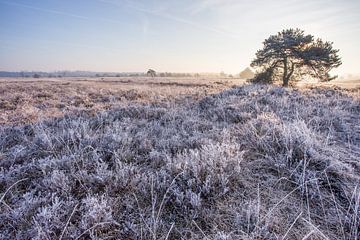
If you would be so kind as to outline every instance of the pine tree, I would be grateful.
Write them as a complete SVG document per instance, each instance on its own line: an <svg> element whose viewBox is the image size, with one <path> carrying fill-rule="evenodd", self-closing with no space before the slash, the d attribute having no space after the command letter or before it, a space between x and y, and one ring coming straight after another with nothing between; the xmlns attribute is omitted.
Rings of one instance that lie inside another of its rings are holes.
<svg viewBox="0 0 360 240"><path fill-rule="evenodd" d="M264 47L256 53L256 58L252 61L251 66L260 69L254 79L253 81L269 83L282 80L283 86L288 86L290 81L298 80L300 76L307 75L318 79L321 81L330 81L337 77L331 77L329 73L331 70L341 65L341 60L338 54L339 50L333 48L333 42L325 42L320 39L316 39L311 35L305 35L304 31L299 29L288 29L271 36L263 42Z"/></svg>

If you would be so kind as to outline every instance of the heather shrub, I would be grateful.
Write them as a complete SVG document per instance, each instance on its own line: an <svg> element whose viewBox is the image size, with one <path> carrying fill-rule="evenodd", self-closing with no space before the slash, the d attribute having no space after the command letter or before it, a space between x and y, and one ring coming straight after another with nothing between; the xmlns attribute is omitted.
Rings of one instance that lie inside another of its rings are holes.
<svg viewBox="0 0 360 240"><path fill-rule="evenodd" d="M360 204L359 177L360 140L359 91L323 89L285 89L274 86L249 84L199 99L195 97L182 101L170 100L146 104L134 103L94 115L84 112L55 119L21 126L0 126L0 239L220 239L355 239L359 237Z"/></svg>

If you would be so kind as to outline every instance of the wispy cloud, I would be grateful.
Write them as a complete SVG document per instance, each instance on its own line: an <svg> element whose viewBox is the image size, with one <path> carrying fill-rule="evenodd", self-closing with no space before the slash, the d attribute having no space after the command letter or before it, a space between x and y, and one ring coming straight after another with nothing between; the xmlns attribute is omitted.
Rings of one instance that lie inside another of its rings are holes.
<svg viewBox="0 0 360 240"><path fill-rule="evenodd" d="M168 8L151 9L147 8L140 4L127 0L122 1L122 0L118 1L114 0L97 0L104 3L105 3L114 5L119 7L123 7L125 3L127 5L126 6L134 10L147 14L163 18L183 24L199 29L204 30L215 33L238 39L240 39L240 36L232 32L226 31L222 29L211 26L206 25L187 19L170 14L165 11Z"/></svg>
<svg viewBox="0 0 360 240"><path fill-rule="evenodd" d="M66 16L80 19L89 20L89 18L85 16L74 14L69 13L61 11L54 10L43 8L41 8L29 5L18 3L14 2L0 1L1 4L4 4L18 7L30 9L43 12Z"/></svg>
<svg viewBox="0 0 360 240"><path fill-rule="evenodd" d="M90 17L82 15L75 14L67 12L51 9L37 7L25 4L13 2L4 1L0 1L0 4L5 4L11 6L29 9L36 11L45 12L43 13L48 13L65 16L78 19L85 20L96 20L108 22L123 24L124 22L115 19L109 18L104 18Z"/></svg>
<svg viewBox="0 0 360 240"><path fill-rule="evenodd" d="M74 14L66 12L51 9L35 7L30 5L22 4L14 2L0 1L0 4L4 4L33 10L48 13L55 14L87 21L93 19L104 21L119 23L123 24L123 22L114 19L104 18L90 18L86 16ZM104 50L108 52L116 53L120 53L124 49L109 48L105 46L100 46L88 44L78 44L70 42L58 41L51 40L31 39L35 42L40 42L43 44L42 45L46 44L48 46L42 46L44 47L43 48L48 50L50 48L55 45L59 45L67 47L81 48L93 50Z"/></svg>

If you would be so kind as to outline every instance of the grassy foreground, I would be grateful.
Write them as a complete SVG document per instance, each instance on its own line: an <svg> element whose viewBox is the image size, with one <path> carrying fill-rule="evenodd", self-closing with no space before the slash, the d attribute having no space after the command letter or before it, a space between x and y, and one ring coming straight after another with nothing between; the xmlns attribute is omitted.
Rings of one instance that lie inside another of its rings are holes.
<svg viewBox="0 0 360 240"><path fill-rule="evenodd" d="M219 93L210 95L201 99L185 98L181 101L171 100L154 103L130 103L126 106L92 115L81 113L43 122L17 126L0 126L0 239L359 239L360 205L360 90L336 90L329 88L289 89L273 86L245 85Z"/></svg>

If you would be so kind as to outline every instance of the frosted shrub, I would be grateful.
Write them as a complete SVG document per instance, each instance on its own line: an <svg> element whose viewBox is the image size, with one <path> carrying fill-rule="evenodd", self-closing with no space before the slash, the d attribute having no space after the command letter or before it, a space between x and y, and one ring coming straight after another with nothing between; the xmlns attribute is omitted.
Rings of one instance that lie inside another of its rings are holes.
<svg viewBox="0 0 360 240"><path fill-rule="evenodd" d="M52 120L21 126L0 126L0 239L228 239L325 239L359 239L360 206L359 177L360 120L359 91L338 90L318 88L310 89L285 89L274 86L245 85L203 97L192 93L182 100L170 98L155 102L132 103L110 111L99 112L94 115L82 112ZM120 97L131 99L145 98L134 91L125 93Z"/></svg>
<svg viewBox="0 0 360 240"><path fill-rule="evenodd" d="M83 207L79 211L83 212L83 216L81 220L80 227L83 229L87 229L95 225L96 224L103 223L105 222L110 223L113 221L111 205L106 201L108 201L106 197L102 196L103 197L96 197L88 196L87 198L83 199Z"/></svg>

